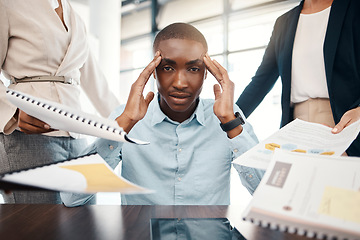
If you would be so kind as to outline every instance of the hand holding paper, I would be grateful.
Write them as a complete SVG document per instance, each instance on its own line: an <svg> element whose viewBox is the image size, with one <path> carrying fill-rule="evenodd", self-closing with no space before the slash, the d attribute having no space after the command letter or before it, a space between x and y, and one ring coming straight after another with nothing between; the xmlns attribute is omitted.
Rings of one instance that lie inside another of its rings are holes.
<svg viewBox="0 0 360 240"><path fill-rule="evenodd" d="M65 105L47 100L34 97L18 91L7 89L6 96L10 102L28 114L48 124L51 128L56 129L99 137L116 141L129 142L139 144L149 144L145 142L129 138L124 130L118 125L116 121L111 120L77 110Z"/></svg>
<svg viewBox="0 0 360 240"><path fill-rule="evenodd" d="M19 109L17 109L19 110L15 113L18 114L18 126L20 130L21 131L27 134L39 134L51 132L55 130L56 129L51 129L51 127L46 123L42 121L27 114L23 111Z"/></svg>
<svg viewBox="0 0 360 240"><path fill-rule="evenodd" d="M340 121L332 130L333 133L337 133L341 132L344 128L352 124L360 119L360 107L356 107L358 108L352 109L350 110L345 113L340 120Z"/></svg>
<svg viewBox="0 0 360 240"><path fill-rule="evenodd" d="M337 134L333 134L330 127L325 126L321 124L307 122L299 119L296 119L291 122L266 139L262 141L254 147L239 157L233 163L237 164L266 170L273 154L274 149L278 148L289 151L314 154L339 156L344 153L360 132L360 120L348 126Z"/></svg>

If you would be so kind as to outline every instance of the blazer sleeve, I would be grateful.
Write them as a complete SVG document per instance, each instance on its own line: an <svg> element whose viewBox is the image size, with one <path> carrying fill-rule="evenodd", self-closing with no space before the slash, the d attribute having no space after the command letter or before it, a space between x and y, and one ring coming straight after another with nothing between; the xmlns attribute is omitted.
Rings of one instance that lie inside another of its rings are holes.
<svg viewBox="0 0 360 240"><path fill-rule="evenodd" d="M279 30L280 22L278 18L274 26L273 32L268 45L266 49L261 63L251 81L241 94L236 103L240 108L243 112L247 118L256 108L260 104L264 98L273 87L275 83L279 76L279 71L277 62L277 58L276 45L279 38L279 34L281 34Z"/></svg>
<svg viewBox="0 0 360 240"><path fill-rule="evenodd" d="M0 80L0 110L1 114L0 121L0 132L11 132L15 129L17 120L13 116L17 109L16 107L9 102L6 98L6 88L3 82ZM7 53L8 45L9 33L10 29L9 24L8 17L5 6L1 5L3 4L0 0L0 59L0 72L1 74L2 67L5 61Z"/></svg>
<svg viewBox="0 0 360 240"><path fill-rule="evenodd" d="M99 66L95 58L89 49L89 53L86 61L83 67L80 69L81 73L81 86L84 91L93 105L100 114L104 117L108 117L111 112L115 109L115 107L119 106L119 102L114 94L110 89L107 83L106 79Z"/></svg>

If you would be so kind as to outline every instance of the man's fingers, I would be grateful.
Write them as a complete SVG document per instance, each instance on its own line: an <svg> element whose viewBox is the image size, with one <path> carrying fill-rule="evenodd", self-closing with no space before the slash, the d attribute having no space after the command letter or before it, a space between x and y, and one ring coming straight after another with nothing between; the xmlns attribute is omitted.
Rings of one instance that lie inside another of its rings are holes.
<svg viewBox="0 0 360 240"><path fill-rule="evenodd" d="M218 84L214 84L213 88L215 97L215 100L219 99L221 95L221 89L219 85Z"/></svg>
<svg viewBox="0 0 360 240"><path fill-rule="evenodd" d="M150 103L154 97L154 93L153 92L150 92L146 95L145 100L146 103L148 107Z"/></svg>
<svg viewBox="0 0 360 240"><path fill-rule="evenodd" d="M222 81L222 75L221 73L214 63L210 58L207 53L204 58L204 62L206 66L210 73L214 76L217 81L221 84L220 82Z"/></svg>
<svg viewBox="0 0 360 240"><path fill-rule="evenodd" d="M214 59L213 62L214 64L218 69L222 75L227 74L227 72L225 68Z"/></svg>
<svg viewBox="0 0 360 240"><path fill-rule="evenodd" d="M161 61L161 57L159 53L160 52L157 52L154 58L145 68L140 75L137 81L135 81L143 87L145 86L148 80L155 69L159 64Z"/></svg>
<svg viewBox="0 0 360 240"><path fill-rule="evenodd" d="M224 67L215 60L211 60L207 53L204 58L204 61L208 69L213 76L214 76L221 86L223 88L225 82L227 85L229 79L227 71Z"/></svg>

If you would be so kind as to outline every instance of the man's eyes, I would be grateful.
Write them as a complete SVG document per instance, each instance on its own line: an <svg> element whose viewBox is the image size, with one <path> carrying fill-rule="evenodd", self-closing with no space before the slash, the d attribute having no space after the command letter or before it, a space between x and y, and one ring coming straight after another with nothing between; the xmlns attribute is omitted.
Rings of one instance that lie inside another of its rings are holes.
<svg viewBox="0 0 360 240"><path fill-rule="evenodd" d="M173 70L173 68L168 66L164 66L163 68L165 71L169 71Z"/></svg>
<svg viewBox="0 0 360 240"><path fill-rule="evenodd" d="M165 66L161 68L166 72L173 71L175 70L173 67L169 66ZM189 70L187 71L192 72L199 72L201 69L198 67L191 67L187 69Z"/></svg>
<svg viewBox="0 0 360 240"><path fill-rule="evenodd" d="M196 67L192 67L188 70L192 72L196 72L200 71L200 68Z"/></svg>

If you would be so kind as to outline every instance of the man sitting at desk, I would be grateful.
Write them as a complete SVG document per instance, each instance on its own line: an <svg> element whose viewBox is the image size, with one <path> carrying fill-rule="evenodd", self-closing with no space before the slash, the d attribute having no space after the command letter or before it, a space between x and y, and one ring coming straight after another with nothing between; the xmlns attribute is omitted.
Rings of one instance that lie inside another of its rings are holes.
<svg viewBox="0 0 360 240"><path fill-rule="evenodd" d="M114 111L111 117L128 133L129 137L149 141L149 145L138 145L99 139L93 144L88 152L99 153L113 169L122 159L122 176L132 182L156 192L142 195L121 195L122 204L145 205L153 204L166 205L230 205L230 172L232 160L254 146L258 141L249 123L241 121L245 118L240 110L234 103L234 84L230 80L226 70L218 63L207 55L207 43L203 35L193 26L183 23L176 23L168 26L158 33L154 41L153 48L155 56L151 63L146 67L132 86L126 106L121 106ZM242 183L251 193L255 190L261 179L263 172L248 167L236 166ZM215 100L198 98L208 71L220 82L214 86ZM77 206L86 203L93 195L62 193L62 200L66 206ZM158 94L152 102L155 93L149 92L144 99L143 92L144 88L152 73L157 82Z"/></svg>

